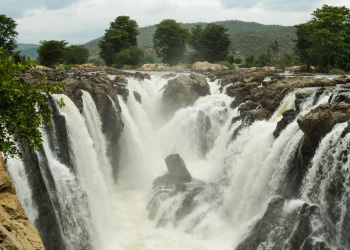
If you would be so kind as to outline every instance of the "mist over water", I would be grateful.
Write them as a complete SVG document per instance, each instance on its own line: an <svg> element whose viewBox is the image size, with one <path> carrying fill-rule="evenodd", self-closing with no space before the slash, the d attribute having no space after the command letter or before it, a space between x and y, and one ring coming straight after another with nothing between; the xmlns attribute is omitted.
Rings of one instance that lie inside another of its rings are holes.
<svg viewBox="0 0 350 250"><path fill-rule="evenodd" d="M285 189L292 160L304 135L294 119L275 140L273 133L284 111L295 108L294 102L296 90L287 94L269 121L257 121L250 126L238 119L232 123L232 118L239 116L238 108L230 108L233 99L220 91L218 81L209 82L211 95L201 97L190 107L179 109L171 117L163 115L162 98L163 87L169 80L163 78L160 72L142 81L129 77L127 87L129 91L127 102L119 95L119 101L124 128L119 142L120 150L118 178L113 180L111 161L107 156L108 141L102 131L100 118L93 100L88 92L83 92L84 108L82 114L69 98L63 95L54 95L55 100L63 98L66 105L58 110L65 118L69 141L69 148L72 158L72 168L63 164L48 143L48 134L43 130L44 141L43 148L53 178L59 205L55 214L60 222L60 229L65 240L65 249L142 250L182 249L197 250L218 250L235 249L264 215L270 202ZM348 149L350 135L340 138L347 124L338 124L322 141L312 161L311 168L303 181L301 197L289 198L284 205L281 217L286 218L297 211L305 202L320 204L325 210L330 209L328 193L332 182L332 171L325 173L320 170L325 166L337 165L344 176L344 192L338 198L336 231L338 235L333 242L334 246L347 245L346 234L349 199L349 162L342 153ZM193 178L192 187L188 191L172 193L157 197L152 185L153 181L168 172L164 160L169 154L180 154ZM23 163L18 160L9 160L8 167L23 206L32 221L39 219L25 172ZM331 93L326 92L320 96L310 95L302 104L299 116L307 113L316 106L327 102ZM194 189L199 190L193 200L191 210L185 216L179 217L179 212L188 196ZM156 196L158 207L153 219L149 218L149 203ZM271 245L283 244L271 236L266 241ZM133 94L135 90L141 95L142 103L137 102ZM210 120L210 126L203 127L204 119ZM329 147L338 149L330 155ZM322 238L323 230L319 230L317 237ZM316 228L318 224L316 220L311 224Z"/></svg>

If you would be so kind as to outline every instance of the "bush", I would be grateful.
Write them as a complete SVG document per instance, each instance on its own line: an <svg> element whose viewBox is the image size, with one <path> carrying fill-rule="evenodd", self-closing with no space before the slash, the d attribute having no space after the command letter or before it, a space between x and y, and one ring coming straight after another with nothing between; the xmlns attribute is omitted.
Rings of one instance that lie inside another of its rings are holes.
<svg viewBox="0 0 350 250"><path fill-rule="evenodd" d="M13 58L6 53L0 48L0 124L0 152L3 153L5 160L10 156L21 155L20 151L17 147L16 142L23 140L28 140L31 149L38 149L42 141L42 137L39 128L44 123L50 123L51 111L49 108L47 99L45 95L49 95L52 93L57 93L64 84L56 83L48 83L41 79L34 85L24 81L19 80L18 77L35 65L32 61L28 61L27 64L17 63L16 65Z"/></svg>
<svg viewBox="0 0 350 250"><path fill-rule="evenodd" d="M339 68L332 68L329 72L329 74L336 75L341 75L345 74L345 71Z"/></svg>
<svg viewBox="0 0 350 250"><path fill-rule="evenodd" d="M62 40L63 41L50 40L48 41L40 41L40 46L38 50L38 59L40 63L41 64L48 67L53 67L57 64L58 64L62 63L64 59L64 55L67 43L66 41Z"/></svg>
<svg viewBox="0 0 350 250"><path fill-rule="evenodd" d="M234 68L232 64L230 62L226 61L220 61L216 63L219 64L223 66L225 66L230 70L232 70Z"/></svg>
<svg viewBox="0 0 350 250"><path fill-rule="evenodd" d="M116 54L114 59L115 63L114 64L116 68L122 68L124 64L125 65L129 65L136 66L142 62L143 61L143 57L144 55L142 50L136 46L130 46L130 47Z"/></svg>
<svg viewBox="0 0 350 250"><path fill-rule="evenodd" d="M89 50L87 49L82 45L71 45L65 49L64 56L64 62L67 64L83 64L87 62L89 57Z"/></svg>

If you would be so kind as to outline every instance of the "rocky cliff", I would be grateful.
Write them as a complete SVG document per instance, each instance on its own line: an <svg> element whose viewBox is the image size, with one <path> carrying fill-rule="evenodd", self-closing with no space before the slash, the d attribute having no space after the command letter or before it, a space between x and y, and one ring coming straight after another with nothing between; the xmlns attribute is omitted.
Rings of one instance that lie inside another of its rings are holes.
<svg viewBox="0 0 350 250"><path fill-rule="evenodd" d="M22 207L19 201L14 187L6 171L0 154L0 222L0 248L6 250L4 249L13 250L30 250L45 249L43 245L39 234L36 228L32 225Z"/></svg>

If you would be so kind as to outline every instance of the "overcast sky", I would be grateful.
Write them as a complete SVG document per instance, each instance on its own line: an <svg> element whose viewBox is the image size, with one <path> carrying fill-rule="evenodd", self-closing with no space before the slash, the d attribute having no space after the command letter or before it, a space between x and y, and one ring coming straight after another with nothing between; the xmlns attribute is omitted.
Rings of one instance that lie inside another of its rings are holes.
<svg viewBox="0 0 350 250"><path fill-rule="evenodd" d="M265 24L293 25L307 21L311 18L311 14L316 8L320 8L324 4L335 6L345 6L350 8L350 0L224 0L0 0L0 13L13 18L18 24L17 28L18 34L17 41L21 43L33 43L38 44L40 40L65 40L71 44L81 44L102 36L109 25L117 16L126 15L137 21L139 27L156 24L165 19L174 19L182 23L197 22L207 22L229 20L237 20L257 22Z"/></svg>

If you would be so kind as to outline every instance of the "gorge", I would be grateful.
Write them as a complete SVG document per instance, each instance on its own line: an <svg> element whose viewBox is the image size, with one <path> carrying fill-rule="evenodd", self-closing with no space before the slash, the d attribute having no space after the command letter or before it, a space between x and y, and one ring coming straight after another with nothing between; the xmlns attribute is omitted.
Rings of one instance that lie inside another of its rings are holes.
<svg viewBox="0 0 350 250"><path fill-rule="evenodd" d="M107 250L168 249L238 250L291 249L350 249L350 174L348 157L350 136L350 78L289 77L270 68L207 73L206 74L157 72L150 73L111 71L102 72L70 71L48 71L32 70L22 78L33 82L37 74L45 74L48 80L65 82L61 93L49 97L52 114L52 126L42 126L43 143L39 150L32 152L24 141L19 145L24 153L24 159L9 159L6 166L26 213L38 230L46 249L60 250L97 249ZM182 165L175 170L168 166L171 156L172 160ZM62 98L65 106L58 105Z"/></svg>

